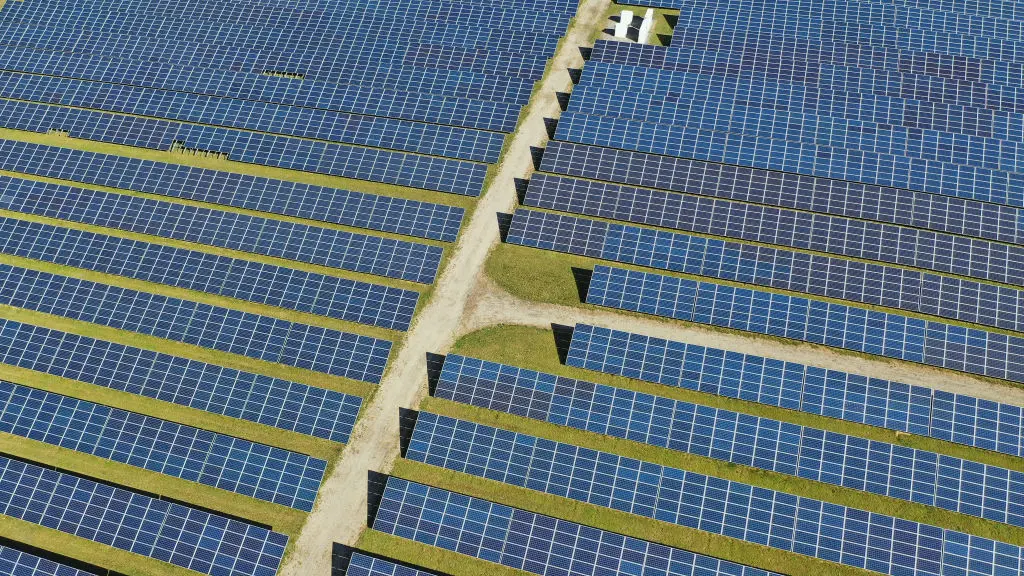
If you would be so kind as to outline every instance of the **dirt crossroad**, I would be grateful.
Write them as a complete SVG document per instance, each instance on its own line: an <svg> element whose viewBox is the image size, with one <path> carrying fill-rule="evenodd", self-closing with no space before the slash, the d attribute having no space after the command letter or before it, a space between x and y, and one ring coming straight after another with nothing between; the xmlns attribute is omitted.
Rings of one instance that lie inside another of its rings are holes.
<svg viewBox="0 0 1024 576"><path fill-rule="evenodd" d="M437 284L433 297L419 315L372 401L364 413L332 474L323 482L315 510L311 514L280 571L283 576L328 576L330 572L332 542L353 544L365 527L367 474L370 470L387 472L398 455L398 408L416 406L426 390L426 353L443 352L454 343L469 296L482 274L487 254L499 239L496 213L509 211L515 204L514 178L527 177L532 171L531 146L542 146L548 141L544 118L558 116L557 91L568 91L571 81L566 70L582 66L579 46L588 46L591 32L603 19L610 0L584 0L554 59L551 69L531 102L528 115L521 123L491 184L482 196Z"/></svg>

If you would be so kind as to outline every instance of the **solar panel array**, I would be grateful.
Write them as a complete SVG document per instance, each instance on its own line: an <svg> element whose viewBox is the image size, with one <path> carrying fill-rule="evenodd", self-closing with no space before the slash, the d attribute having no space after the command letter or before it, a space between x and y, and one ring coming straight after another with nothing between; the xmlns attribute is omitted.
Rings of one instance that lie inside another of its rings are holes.
<svg viewBox="0 0 1024 576"><path fill-rule="evenodd" d="M366 324L401 330L409 328L418 298L417 292L184 249L33 222L0 217L0 251L7 254L147 281Z"/></svg>
<svg viewBox="0 0 1024 576"><path fill-rule="evenodd" d="M254 358L377 384L382 377L391 349L389 341L178 299L22 268L0 264L0 304L32 310Z"/></svg>
<svg viewBox="0 0 1024 576"><path fill-rule="evenodd" d="M1017 456L1024 456L1023 426L1024 408L979 398L832 370L645 336L624 331L579 324L574 329L566 363L571 366L776 406L942 439ZM494 375L497 368L491 367L486 372ZM536 373L524 372L531 379Z"/></svg>
<svg viewBox="0 0 1024 576"><path fill-rule="evenodd" d="M0 180L0 208L27 214L39 215L265 255L341 269L430 284L436 275L442 252L440 247L337 230L213 209L196 207L120 194L116 194L3 176Z"/></svg>
<svg viewBox="0 0 1024 576"><path fill-rule="evenodd" d="M196 482L310 512L327 463L305 455L140 414L0 381L0 431Z"/></svg>
<svg viewBox="0 0 1024 576"><path fill-rule="evenodd" d="M243 576L274 576L281 561L288 538L283 534L183 505L153 498L131 491L0 456L0 513L15 518L210 575Z"/></svg>
<svg viewBox="0 0 1024 576"><path fill-rule="evenodd" d="M588 303L798 340L1024 383L1024 338L939 322L851 307L845 305L723 285L600 266L595 269L587 297Z"/></svg>
<svg viewBox="0 0 1024 576"><path fill-rule="evenodd" d="M94 574L80 570L73 567L26 553L7 546L0 546L0 570L13 576L95 576Z"/></svg>
<svg viewBox="0 0 1024 576"><path fill-rule="evenodd" d="M348 442L363 398L334 391L222 367L207 363L8 320L0 319L0 362L23 368L261 424L340 442Z"/></svg>
<svg viewBox="0 0 1024 576"><path fill-rule="evenodd" d="M439 397L494 410L646 444L904 500L1024 527L1024 508L1013 502L1024 502L1024 473L925 451L656 396L545 374L525 374L515 378L516 369L457 356L446 362L435 393ZM486 377L495 371L501 375L501 380ZM518 462L517 454L509 461Z"/></svg>
<svg viewBox="0 0 1024 576"><path fill-rule="evenodd" d="M1024 331L1024 293L1017 289L879 264L871 264L834 257L726 241L545 212L519 209L514 215L507 238L509 243L678 272L715 278L915 312L1011 330Z"/></svg>
<svg viewBox="0 0 1024 576"><path fill-rule="evenodd" d="M955 531L757 487L471 423L421 413L407 455L416 460L608 508L886 574L954 574L962 566L971 562L974 573L1012 573L1021 569L1022 548L1006 543L974 537ZM499 506L390 478L374 528L426 542L436 537L436 545L451 549L466 519L455 511L474 517L473 524L487 528L492 514L513 526L518 509L495 515ZM473 548L464 545L463 553L473 554ZM433 522L419 520L425 513ZM551 539L539 538L549 547Z"/></svg>
<svg viewBox="0 0 1024 576"><path fill-rule="evenodd" d="M433 573L415 569L386 560L355 552L351 556L345 572L346 576L434 576Z"/></svg>
<svg viewBox="0 0 1024 576"><path fill-rule="evenodd" d="M332 112L268 103L251 102L238 99L163 91L137 87L53 77L3 72L0 76L0 98L79 107L193 123L206 123L226 127L331 142L369 146L479 162L494 163L498 158L505 137L502 133L336 112Z"/></svg>
<svg viewBox="0 0 1024 576"><path fill-rule="evenodd" d="M328 462L281 447L255 424L304 435L313 455L350 439L368 384L381 383L393 342L381 330L409 330L421 295L438 277L446 245L457 240L464 217L475 201L579 6L575 0L510 0L499 5L478 0L364 0L278 4L96 0L0 2L0 126L9 138L0 140L0 250L0 307L37 325L0 318L0 363L14 371L0 386L0 432L69 449L67 458L102 458L165 474L168 482L192 481L262 500L241 515L270 523L272 503L311 513ZM1 513L213 576L273 576L282 560L287 536L209 513L43 468L51 459L43 456L39 466L0 459ZM185 424L125 409L141 399L167 402L208 413L192 413ZM293 382L218 366L249 358L299 369ZM17 563L17 574L81 576L0 549L0 572ZM109 388L110 407L60 394L82 385ZM205 431L205 419L234 418L230 435ZM371 562L366 574L430 574ZM51 393L23 386L41 377L56 386ZM316 374L346 378L317 385ZM79 335L121 334L106 341ZM281 517L288 534L299 524ZM121 344L134 337L148 349Z"/></svg>
<svg viewBox="0 0 1024 576"><path fill-rule="evenodd" d="M448 242L456 240L465 210L457 207L227 172L9 140L0 140L0 166L5 170L167 196L242 208Z"/></svg>
<svg viewBox="0 0 1024 576"><path fill-rule="evenodd" d="M765 571L585 526L412 482L395 477L389 477L372 527L376 530L543 576L561 574L570 569L585 573L618 573L660 576L684 576L696 573L712 576L776 576Z"/></svg>

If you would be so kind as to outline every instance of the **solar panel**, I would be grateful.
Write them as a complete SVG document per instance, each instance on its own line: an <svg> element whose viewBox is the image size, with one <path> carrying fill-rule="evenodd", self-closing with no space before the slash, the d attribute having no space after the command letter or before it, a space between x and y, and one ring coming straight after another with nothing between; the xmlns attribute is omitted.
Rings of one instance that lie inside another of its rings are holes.
<svg viewBox="0 0 1024 576"><path fill-rule="evenodd" d="M399 330L408 329L418 300L417 292L184 249L20 220L0 218L0 249L3 253L194 290L304 312Z"/></svg>
<svg viewBox="0 0 1024 576"><path fill-rule="evenodd" d="M345 574L348 576L434 576L433 573L415 569L399 564L382 559L355 552L351 556Z"/></svg>
<svg viewBox="0 0 1024 576"><path fill-rule="evenodd" d="M250 524L65 473L46 469L0 456L0 513L8 516L210 575L241 576L274 576L281 561L288 536Z"/></svg>
<svg viewBox="0 0 1024 576"><path fill-rule="evenodd" d="M0 177L0 206L9 210L209 245L325 266L429 284L435 277L443 250L439 247L223 211L16 178Z"/></svg>
<svg viewBox="0 0 1024 576"><path fill-rule="evenodd" d="M956 552L946 559L952 543L966 543L969 550L975 537L942 528L729 481L499 429L421 413L407 453L411 459L587 503L886 574L949 574L958 565ZM516 517L524 512L391 478L373 528L449 549L461 542L462 522L485 529L494 515L522 526L530 526L532 518ZM998 548L990 561L1004 572L1020 569L1021 547L978 538L978 548ZM473 554L478 548L462 545L459 552ZM539 546L551 546L550 538L537 538ZM424 513L437 520L422 522ZM574 550L571 540L565 550Z"/></svg>
<svg viewBox="0 0 1024 576"><path fill-rule="evenodd" d="M516 375L516 367L496 365L462 357L448 358L434 393L438 397L609 436L867 492L959 512L1017 526L1024 526L1024 508L1008 503L1024 499L1024 474L939 454L710 407L542 373ZM786 393L799 404L802 381L791 379ZM970 470L974 477L966 479L945 470ZM988 505L983 510L974 503L983 499ZM936 483L937 477L945 481L940 488Z"/></svg>
<svg viewBox="0 0 1024 576"><path fill-rule="evenodd" d="M0 431L157 472L306 511L311 511L327 462L305 455L140 414L0 381Z"/></svg>
<svg viewBox="0 0 1024 576"><path fill-rule="evenodd" d="M809 174L815 176L855 181L881 186L894 187L946 195L955 195L954 191L964 189L978 190L977 195L996 195L1007 188L1016 194L1024 193L1024 176L1015 172L897 155L891 153L848 149L833 145L807 143L801 140L787 140L700 128L676 127L672 128L629 121L616 121L610 117L580 116L567 113L559 123L556 136L559 140L681 158L690 158L756 168Z"/></svg>
<svg viewBox="0 0 1024 576"><path fill-rule="evenodd" d="M348 442L363 400L359 397L156 352L7 320L0 320L0 362L11 365L226 416L339 442Z"/></svg>
<svg viewBox="0 0 1024 576"><path fill-rule="evenodd" d="M95 576L94 574L77 569L70 566L36 556L5 546L0 546L0 570L13 576Z"/></svg>
<svg viewBox="0 0 1024 576"><path fill-rule="evenodd" d="M887 266L739 243L535 211L517 210L506 239L508 243L709 277L944 317L982 325L1018 330L1024 329L1024 321L1019 304L1024 296L1019 290Z"/></svg>
<svg viewBox="0 0 1024 576"><path fill-rule="evenodd" d="M648 574L660 576L681 576L698 573L710 576L775 576L765 571L553 518L393 477L389 477L382 501L373 524L375 530L544 576L564 573L569 567L587 573L605 573Z"/></svg>
<svg viewBox="0 0 1024 576"><path fill-rule="evenodd" d="M780 406L867 424L925 435L1016 455L1024 454L1021 443L1021 407L984 401L977 398L830 370L676 342L620 331L579 324L575 329L566 362L571 366ZM782 389L795 390L802 381L799 405L794 392L779 394L779 378L785 379ZM955 421L959 434L950 433Z"/></svg>
<svg viewBox="0 0 1024 576"><path fill-rule="evenodd" d="M6 170L136 191L334 223L350 226L450 242L456 240L464 213L463 208L213 170L10 140L0 140L0 165Z"/></svg>
<svg viewBox="0 0 1024 576"><path fill-rule="evenodd" d="M391 350L390 341L174 298L0 264L0 304L27 309L239 355L373 383L380 382Z"/></svg>
<svg viewBox="0 0 1024 576"><path fill-rule="evenodd" d="M1024 383L1024 338L827 302L680 278L597 266L589 286L587 303L809 342Z"/></svg>
<svg viewBox="0 0 1024 576"><path fill-rule="evenodd" d="M1013 129L1022 121L1020 112L1002 109L1000 86L1019 85L1024 78L1024 68L1020 64L1000 63L975 59L968 65L965 60L923 52L904 52L883 47L852 44L812 44L806 39L791 39L753 33L735 41L725 40L713 33L685 30L673 35L671 49L618 42L597 41L581 80L586 83L574 88L569 111L603 113L639 120L673 123L679 111L676 103L658 98L660 85L647 92L622 90L615 83L602 81L602 63L671 70L692 81L688 86L710 95L726 97L758 107L796 110L848 119L1007 140L1019 140ZM912 90L881 93L857 90L858 86L837 90L811 84L797 84L742 75L763 66L794 70L796 61L805 66L832 64L909 72L916 75L930 75L965 82L985 82L993 87L975 86L967 98L977 98L977 94L990 90L983 107L971 106L971 99L958 101L954 94L944 93L937 99L920 100L914 96L928 96ZM603 100L601 94L623 97Z"/></svg>
<svg viewBox="0 0 1024 576"><path fill-rule="evenodd" d="M520 106L506 102L404 91L368 86L333 84L306 79L298 86L290 79L237 71L182 67L155 62L133 62L129 68L120 60L85 54L68 54L47 50L31 51L2 47L0 51L0 68L9 70L197 93L347 112L506 132L514 130ZM481 33L496 32L492 29Z"/></svg>
<svg viewBox="0 0 1024 576"><path fill-rule="evenodd" d="M307 140L219 127L192 125L118 114L9 100L0 100L0 127L43 133L53 130L65 131L71 137L166 151L181 149L218 153L236 161L248 163L413 187L470 196L479 196L487 168L485 164L408 153Z"/></svg>
<svg viewBox="0 0 1024 576"><path fill-rule="evenodd" d="M458 127L311 109L277 104L254 102L231 98L210 96L45 76L0 72L0 97L26 101L40 102L185 122L197 123L330 142L368 146L471 161L492 163L498 161L505 134ZM279 118L288 118L288 122L282 123Z"/></svg>
<svg viewBox="0 0 1024 576"><path fill-rule="evenodd" d="M857 197L863 194L873 196L877 189L879 195L895 194L897 189L802 174L784 174L780 171L736 166L724 166L698 160L669 157L624 150L561 142L551 142L545 149L541 164L541 171L563 174L638 186L683 192L699 191L707 195L730 197L743 200L750 194L764 194L769 203L777 203L776 198L786 198L784 207L796 202L806 203L800 208L807 209L815 196L789 192L794 185L801 190L812 190L812 182L843 195L848 190ZM1007 205L1024 208L1024 191L1008 187L986 191L975 188L963 187L948 191L950 197ZM932 194L918 190L914 196ZM911 204L900 202L905 207Z"/></svg>

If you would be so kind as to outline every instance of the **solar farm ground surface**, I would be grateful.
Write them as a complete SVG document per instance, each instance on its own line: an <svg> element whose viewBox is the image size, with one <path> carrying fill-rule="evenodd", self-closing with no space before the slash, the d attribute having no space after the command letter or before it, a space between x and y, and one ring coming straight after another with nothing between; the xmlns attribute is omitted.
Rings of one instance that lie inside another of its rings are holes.
<svg viewBox="0 0 1024 576"><path fill-rule="evenodd" d="M0 39L0 66L49 78L165 89L154 46L173 54L168 67L316 87L339 81L339 62L358 66L357 83L387 92L369 70L440 100L424 78L462 78L469 97L500 99L534 82L498 157L463 162L480 151L418 136L448 121L409 122L402 138L357 130L315 132L312 127L226 114L206 123L176 116L193 108L142 108L125 114L108 99L32 92L0 93L9 106L53 106L121 113L125 127L104 131L54 115L54 125L0 124L0 142L79 151L355 192L464 210L457 240L387 231L405 223L334 215L327 203L210 200L157 188L104 186L97 171L0 170L20 186L0 198L0 219L30 241L0 240L0 328L0 382L0 448L0 567L33 566L31 575L172 575L414 575L560 576L570 573L689 575L1004 575L1024 572L1024 463L1021 323L1024 291L1005 268L963 265L959 254L918 266L843 252L834 246L773 244L741 227L727 233L657 224L658 211L613 219L587 203L545 205L548 178L573 179L581 189L627 183L652 196L670 191L651 166L680 157L678 133L713 109L768 108L766 91L740 104L725 91L695 94L703 79L769 64L780 83L804 69L742 47L751 38L705 31L754 25L730 10L764 11L808 26L836 46L845 34L877 34L882 6L931 11L933 21L907 20L908 27L1002 26L988 57L970 61L995 86L1012 86L1023 75L1013 54L1021 16L1009 2L955 5L865 0L861 15L824 3L853 24L829 29L757 2L700 1L717 20L669 2L657 7L652 48L609 42L610 16L647 8L601 1L520 3L500 14L485 2L428 2L414 17L435 18L434 9L486 23L470 31L535 53L471 54L442 25L407 54L376 59L318 44L308 53L277 54L304 17L275 3L182 4L232 21L217 29L206 21L153 27L154 42L136 35L123 61L109 39L138 13L96 0L96 12L33 11L32 0L10 0L20 21L0 25L19 40L10 46ZM418 297L407 331L314 304L313 287L354 282ZM369 264L378 254L341 262L334 253L363 241L410 243L441 254L427 283ZM595 249L572 230L533 238L526 213L586 218L591 229L633 226L647 237ZM770 283L814 255L862 271L858 295L809 282L806 291ZM981 155L999 165L989 190L941 187L913 179L899 194L996 198L1015 158L1009 146ZM221 46L199 47L212 34L241 43L241 15L263 11L289 23L265 28L232 66L220 67ZM967 216L901 227L984 241L985 258L1013 246ZM604 172L606 165L572 161L569 145L649 153L636 171ZM907 78L865 76L858 88L869 93L873 82L933 84L974 71L900 60ZM383 16L405 6L382 0L362 3L396 47L421 41L421 22L397 28ZM873 284L882 264L908 277L928 273L952 286L928 309L919 284ZM367 171L361 155L383 152L419 162L452 162L438 173ZM164 149L144 137L158 118L212 131ZM330 247L244 230L213 230L230 219L284 231L311 226ZM931 152L881 138L836 141L834 150L893 149L917 161ZM478 360L500 364L536 387L453 372ZM968 50L930 31L891 48L900 52ZM348 355L348 335L390 347L386 367ZM651 115L640 140L621 130L595 130L597 119ZM913 454L913 476L897 456L862 486L868 442L873 454ZM772 426L802 429L794 474ZM638 293L605 278L618 273L683 288ZM812 325L799 335L771 313L782 297L812 301L782 319ZM49 209L60 198L109 198L121 198L109 215L81 199L76 212ZM833 69L855 58L837 50L807 57L800 42L784 48ZM346 149L348 162L320 163L310 141ZM182 259L130 268L145 246ZM884 313L900 322L900 356L877 323ZM688 283L712 283L724 298L686 300ZM1019 123L1020 99L1008 88L998 118ZM745 244L733 261L707 247L707 239ZM675 245L644 243L684 232L696 265ZM710 348L701 369L683 363L681 349ZM737 430L736 414L768 431L756 441ZM847 324L860 326L860 349L831 333ZM953 147L925 171L967 164ZM76 43L91 26L100 31L96 56ZM152 76L100 80L123 67L155 71ZM924 425L903 391L928 398ZM763 502L776 502L770 532L759 529ZM237 140L272 133L276 141L251 150ZM750 255L774 247L795 254L783 262ZM585 390L637 399L627 410ZM742 153L726 162L758 169L762 157ZM728 128L749 135L771 130L751 120ZM215 286L184 263L202 257ZM745 460L754 443L777 459ZM520 32L530 12L546 33ZM57 236L94 239L85 255L84 240L55 247ZM727 369L714 368L715 349L731 353ZM785 364L790 379L752 369ZM711 425L678 407L721 415ZM830 373L822 392L797 366L808 374ZM292 271L283 285L270 282L271 269ZM858 118L880 133L892 131L877 119ZM843 461L829 459L843 437ZM886 403L863 391L887 389ZM51 57L31 62L16 50ZM298 98L268 89L263 98ZM731 380L743 354L744 377ZM92 64L121 61L103 73ZM784 130L763 141L787 142ZM958 9L975 15L946 21ZM46 248L28 250L34 234ZM816 433L834 443L816 448Z"/></svg>

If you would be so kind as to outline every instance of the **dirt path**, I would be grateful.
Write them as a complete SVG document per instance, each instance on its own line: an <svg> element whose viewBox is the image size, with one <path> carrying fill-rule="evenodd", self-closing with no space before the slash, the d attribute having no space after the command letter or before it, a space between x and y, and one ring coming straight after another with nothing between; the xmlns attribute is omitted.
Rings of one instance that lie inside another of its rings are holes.
<svg viewBox="0 0 1024 576"><path fill-rule="evenodd" d="M426 308L422 310L372 402L367 408L333 473L323 482L317 504L279 573L284 576L330 576L332 542L353 545L366 524L366 486L368 470L387 472L398 455L398 408L416 406L426 391L426 353L446 351L456 339L461 317L473 288L483 273L483 266L489 251L498 242L497 213L509 211L515 204L514 178L526 177L533 171L530 146L542 146L548 140L543 117L557 117L559 113L555 92L568 90L571 82L565 69L583 65L578 46L586 45L592 29L603 17L611 0L584 0L554 60L552 68L531 103L528 115L520 125L494 180L480 200L449 262L437 283L437 288Z"/></svg>
<svg viewBox="0 0 1024 576"><path fill-rule="evenodd" d="M604 327L622 329L641 334L790 361L970 395L995 401L1024 405L1024 389L1009 385L1002 385L968 375L926 366L885 359L858 356L822 346L795 342L783 342L759 336L725 332L694 324L648 317L624 317L616 311L528 302L509 294L488 278L482 277L474 288L470 304L460 326L460 335L498 324L513 324L548 327L553 323L571 326L577 323L586 323Z"/></svg>

